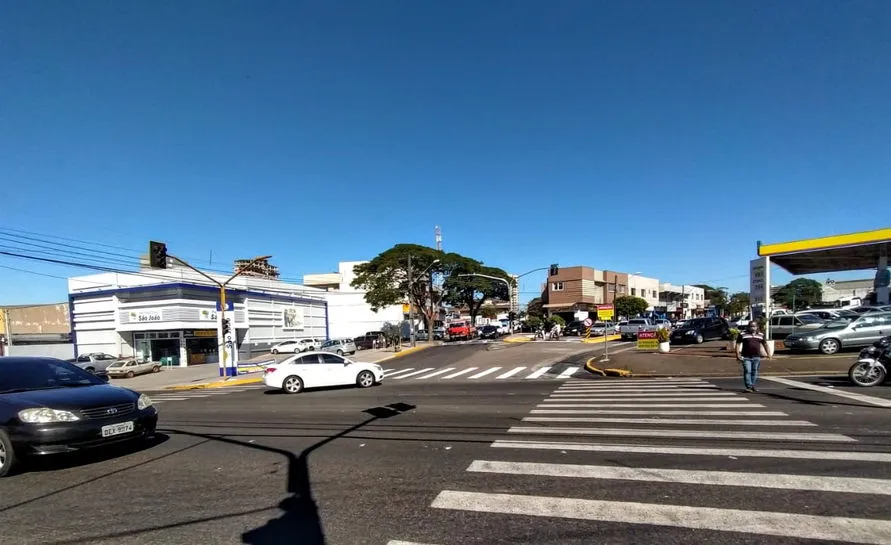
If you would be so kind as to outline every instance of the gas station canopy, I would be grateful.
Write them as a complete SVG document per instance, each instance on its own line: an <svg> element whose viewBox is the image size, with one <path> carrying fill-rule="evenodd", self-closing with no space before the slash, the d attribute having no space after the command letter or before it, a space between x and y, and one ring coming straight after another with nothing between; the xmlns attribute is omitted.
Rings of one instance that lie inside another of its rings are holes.
<svg viewBox="0 0 891 545"><path fill-rule="evenodd" d="M797 275L854 270L876 269L881 257L887 257L891 252L891 228L781 243L767 244L758 243L758 257L770 257L771 263L778 265L793 275Z"/></svg>

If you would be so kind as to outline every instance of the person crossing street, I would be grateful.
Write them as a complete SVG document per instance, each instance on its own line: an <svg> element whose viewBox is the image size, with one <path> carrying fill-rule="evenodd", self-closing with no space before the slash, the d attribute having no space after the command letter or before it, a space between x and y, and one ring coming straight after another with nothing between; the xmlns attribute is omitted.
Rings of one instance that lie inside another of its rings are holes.
<svg viewBox="0 0 891 545"><path fill-rule="evenodd" d="M756 322L752 319L748 324L745 332L741 334L737 343L736 354L738 360L742 363L744 385L747 392L757 392L756 385L758 380L762 350L768 360L770 359L770 351L767 343L762 333L758 332L758 327Z"/></svg>

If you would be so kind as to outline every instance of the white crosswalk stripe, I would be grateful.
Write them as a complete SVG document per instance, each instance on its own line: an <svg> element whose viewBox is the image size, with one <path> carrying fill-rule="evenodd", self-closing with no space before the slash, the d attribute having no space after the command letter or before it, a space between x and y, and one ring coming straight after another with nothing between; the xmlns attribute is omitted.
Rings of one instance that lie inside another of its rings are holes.
<svg viewBox="0 0 891 545"><path fill-rule="evenodd" d="M479 527L481 536L488 530L482 517L523 516L538 519L538 526L560 525L560 521L579 520L581 525L600 522L676 529L678 542L715 543L714 534L698 535L695 531L732 532L753 536L753 542L770 537L791 540L818 540L865 544L891 544L891 512L880 518L857 518L856 498L875 497L875 502L891 496L891 479L865 477L887 475L887 471L863 473L856 470L857 463L891 464L891 452L873 452L875 444L858 451L858 439L841 433L821 432L815 423L794 418L795 407L774 410L757 401L771 399L714 390L715 386L699 379L679 381L660 379L658 385L639 380L610 383L569 379L532 409L521 425L508 428L507 432L523 439L497 440L490 445L497 453L514 452L510 459L474 459L466 469L467 473L501 475L490 490L445 488L429 504L433 510L451 511L448 520ZM636 482L649 484L628 489L643 495L641 502L614 497L615 486L567 487L573 497L563 497L558 486L544 486L552 495L535 494L535 484L563 483L568 479L602 482ZM824 504L813 499L776 508L760 507L766 489L830 496ZM694 494L663 493L659 486L703 486L702 500ZM388 545L416 545L451 542L448 536L400 536L427 538L409 542L392 541ZM509 377L554 379L547 366L523 377L524 368L511 369ZM725 504L710 507L706 502L722 494L752 508L728 508ZM575 454L558 461L542 455L550 451ZM453 518L459 512L477 513L473 518ZM733 461L758 458L757 466ZM724 490L736 488L734 497ZM582 489L591 491L575 498Z"/></svg>
<svg viewBox="0 0 891 545"><path fill-rule="evenodd" d="M503 380L501 379L506 379L515 375L523 371L527 367L521 366L522 367L517 367L511 370L496 377L496 379Z"/></svg>
<svg viewBox="0 0 891 545"><path fill-rule="evenodd" d="M500 367L493 367L483 371L470 376L469 379L478 379L488 375L496 372L502 368Z"/></svg>
<svg viewBox="0 0 891 545"><path fill-rule="evenodd" d="M534 379L538 378L542 376L550 370L550 367L543 367L534 372L526 377L526 379Z"/></svg>
<svg viewBox="0 0 891 545"><path fill-rule="evenodd" d="M185 401L192 399L202 399L209 400L224 399L227 395L247 392L252 390L267 389L266 385L260 384L247 384L229 388L225 387L221 388L199 388L187 390L166 391L154 392L147 392L147 394L155 405L161 405L167 403Z"/></svg>
<svg viewBox="0 0 891 545"><path fill-rule="evenodd" d="M395 377L395 380L399 380L408 378L417 375L428 372L433 370L435 368L426 368L408 373Z"/></svg>

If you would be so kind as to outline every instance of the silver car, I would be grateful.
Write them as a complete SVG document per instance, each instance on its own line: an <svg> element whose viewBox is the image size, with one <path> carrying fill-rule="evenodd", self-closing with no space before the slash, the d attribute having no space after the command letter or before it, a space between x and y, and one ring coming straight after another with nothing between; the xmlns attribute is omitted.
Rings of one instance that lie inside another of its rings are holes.
<svg viewBox="0 0 891 545"><path fill-rule="evenodd" d="M150 373L156 373L161 371L161 366L158 362L129 360L116 362L107 367L106 372L111 377L124 377L131 378L135 376Z"/></svg>
<svg viewBox="0 0 891 545"><path fill-rule="evenodd" d="M339 355L349 354L353 354L357 351L357 347L352 338L346 338L342 339L332 339L325 342L321 346L320 351L335 353Z"/></svg>
<svg viewBox="0 0 891 545"><path fill-rule="evenodd" d="M824 354L834 354L843 348L867 346L885 336L891 335L891 311L865 314L850 321L841 320L828 322L820 328L805 332L797 332L786 337L784 341L786 347L795 350L818 350Z"/></svg>
<svg viewBox="0 0 891 545"><path fill-rule="evenodd" d="M772 316L770 320L770 325L771 337L775 339L782 339L791 334L800 333L817 329L823 326L826 323L820 318L810 314L802 314L800 315L786 315Z"/></svg>

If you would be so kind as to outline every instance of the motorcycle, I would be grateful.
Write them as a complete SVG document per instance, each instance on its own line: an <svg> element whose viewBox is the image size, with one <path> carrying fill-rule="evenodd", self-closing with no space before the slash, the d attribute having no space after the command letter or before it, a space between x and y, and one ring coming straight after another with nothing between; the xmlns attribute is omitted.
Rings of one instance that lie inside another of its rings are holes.
<svg viewBox="0 0 891 545"><path fill-rule="evenodd" d="M849 378L855 384L862 387L869 387L878 385L884 382L888 373L888 365L891 364L891 336L887 336L877 341L871 346L863 349L860 353L857 361L849 370Z"/></svg>

